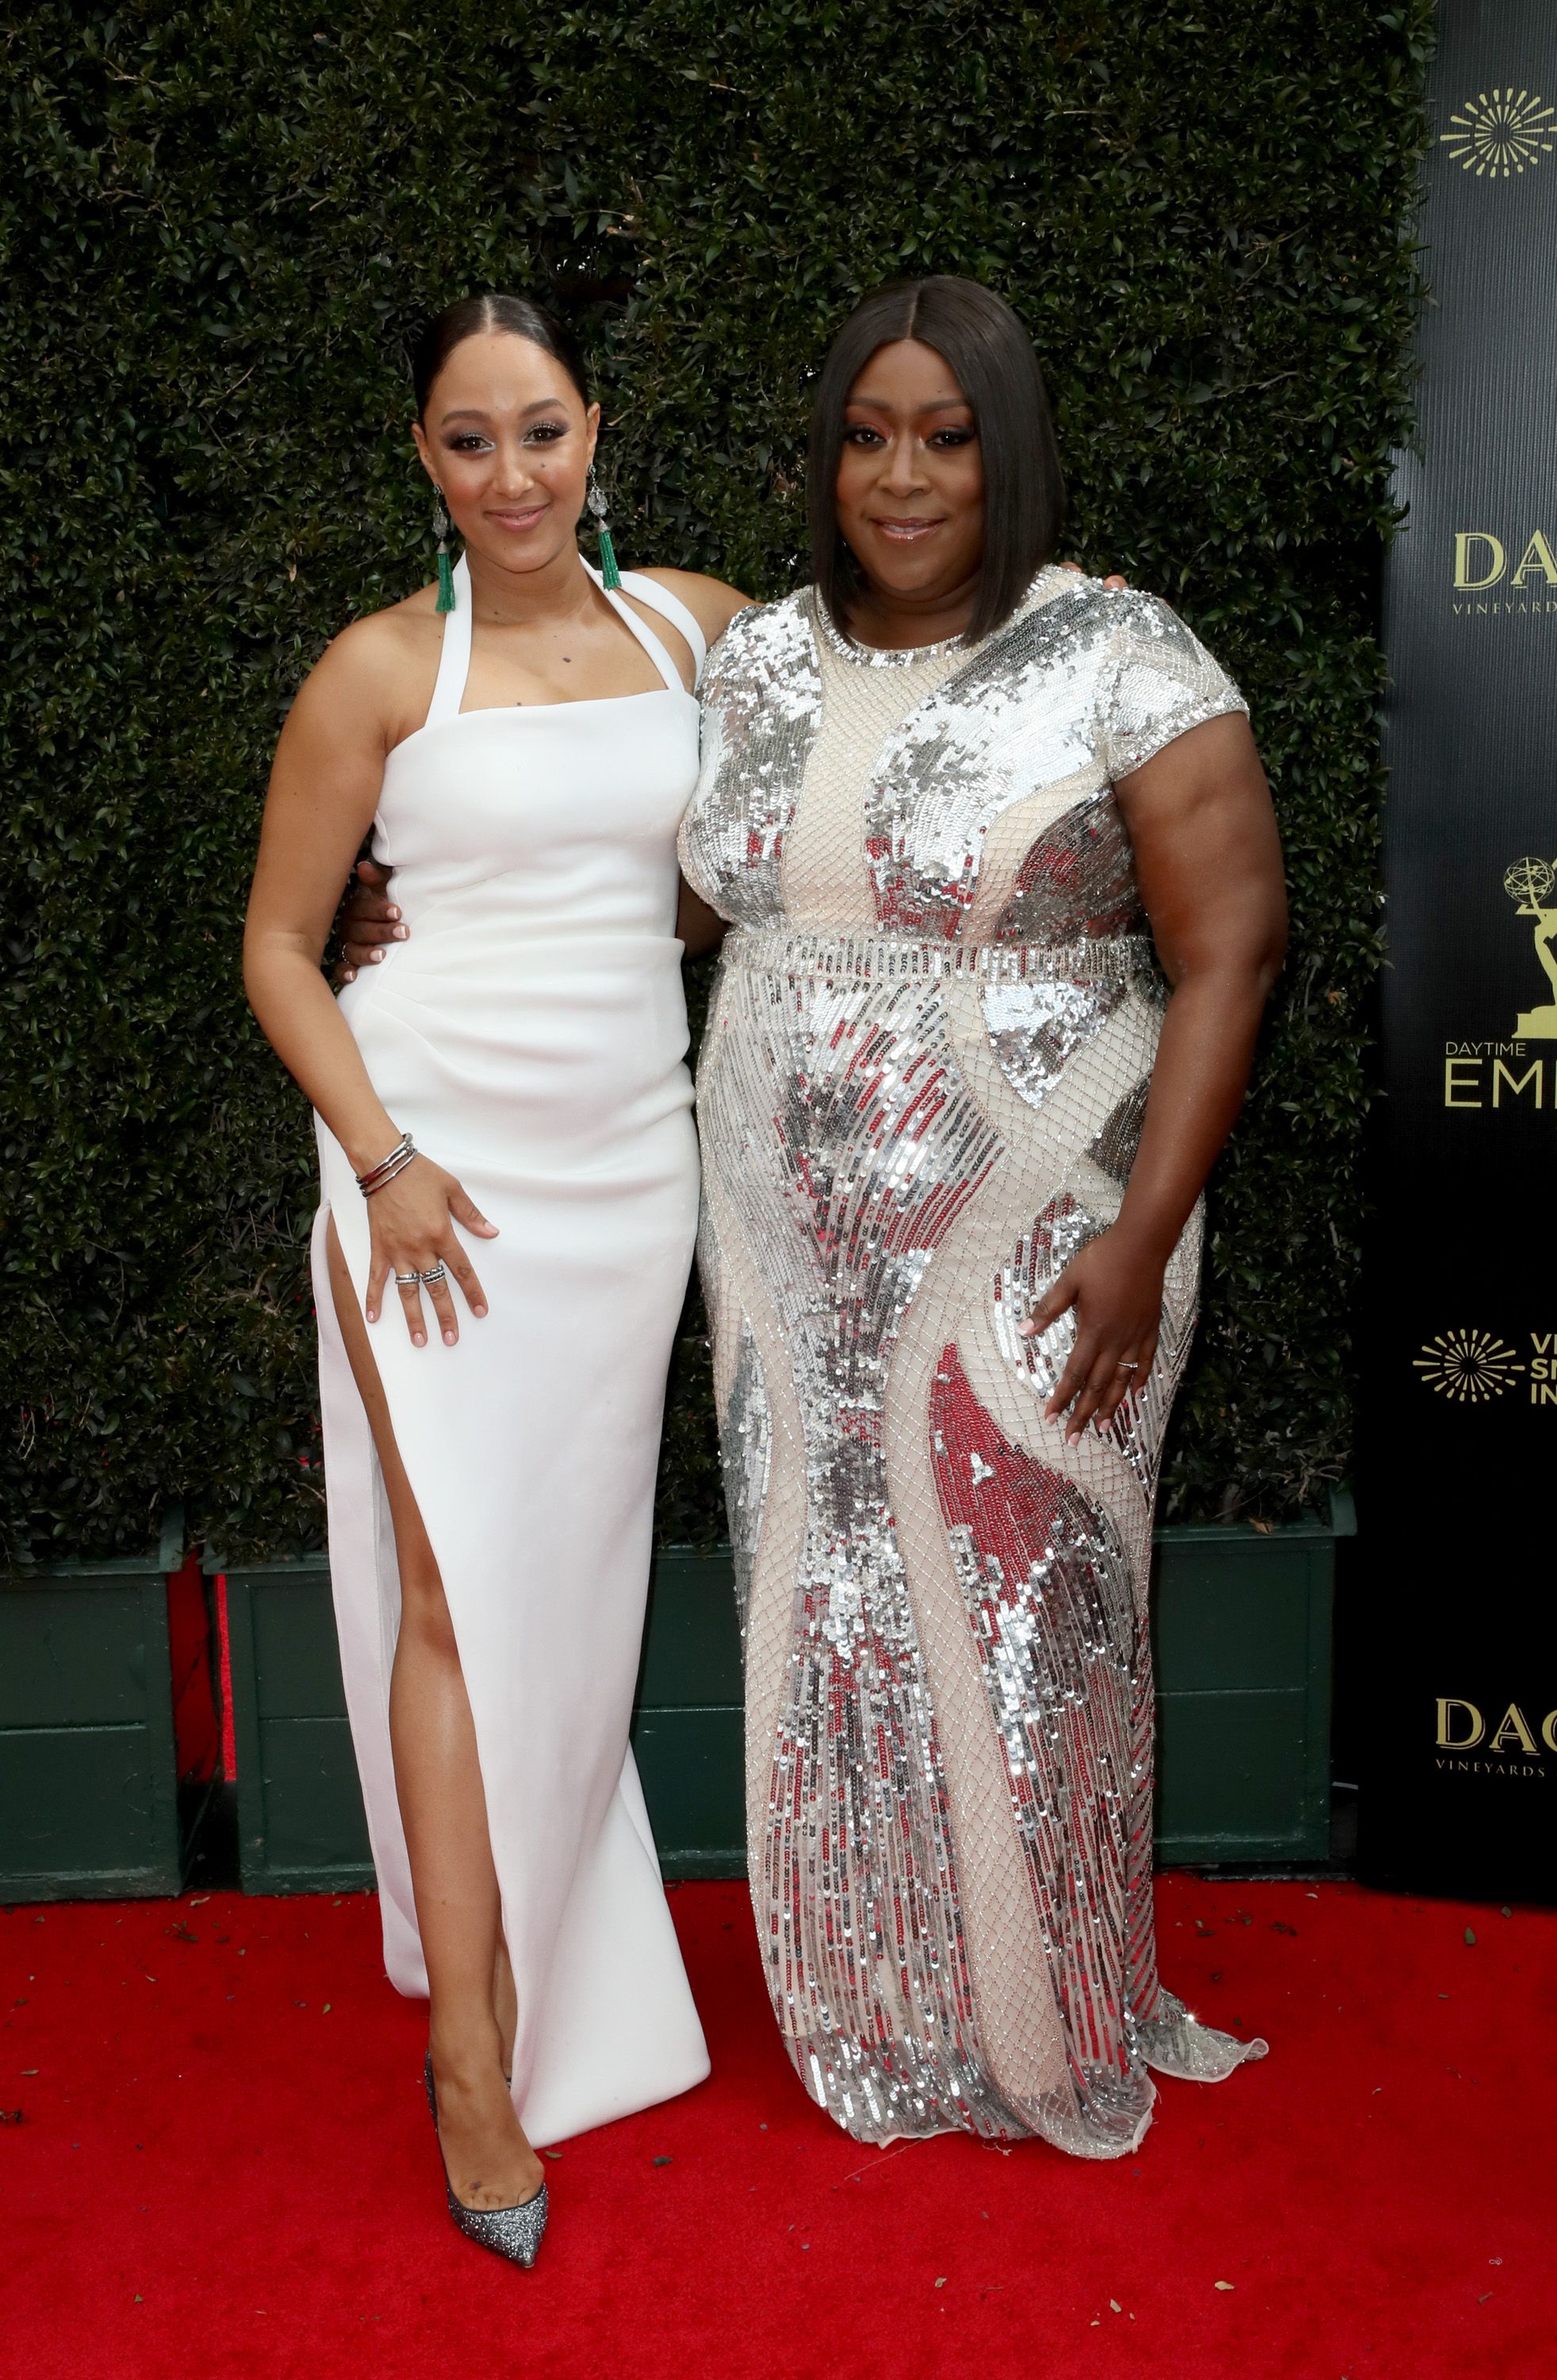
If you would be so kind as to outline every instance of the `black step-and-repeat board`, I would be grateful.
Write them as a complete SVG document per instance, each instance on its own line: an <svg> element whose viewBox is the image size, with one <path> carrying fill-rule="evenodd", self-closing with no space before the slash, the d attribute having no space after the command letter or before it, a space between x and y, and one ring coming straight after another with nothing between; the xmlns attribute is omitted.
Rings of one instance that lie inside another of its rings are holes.
<svg viewBox="0 0 1557 2380"><path fill-rule="evenodd" d="M1557 1899L1557 8L1551 0L1444 0L1431 79L1431 137L1422 234L1430 294L1420 333L1419 440L1397 474L1408 521L1391 551L1386 583L1388 807L1382 1119L1368 1337L1363 1485L1366 1677L1358 1682L1363 1871L1371 1880L1478 1896Z"/></svg>

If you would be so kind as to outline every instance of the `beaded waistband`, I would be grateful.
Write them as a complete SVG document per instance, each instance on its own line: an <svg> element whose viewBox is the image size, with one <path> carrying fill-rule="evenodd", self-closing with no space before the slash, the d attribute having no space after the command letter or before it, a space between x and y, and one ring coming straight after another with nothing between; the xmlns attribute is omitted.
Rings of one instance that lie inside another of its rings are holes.
<svg viewBox="0 0 1557 2380"><path fill-rule="evenodd" d="M1151 971L1153 948L1146 934L1125 934L1037 944L923 942L902 937L793 932L781 929L737 928L726 937L724 963L752 970L832 978L891 979L972 978L996 984L1032 978L1072 980L1124 980Z"/></svg>

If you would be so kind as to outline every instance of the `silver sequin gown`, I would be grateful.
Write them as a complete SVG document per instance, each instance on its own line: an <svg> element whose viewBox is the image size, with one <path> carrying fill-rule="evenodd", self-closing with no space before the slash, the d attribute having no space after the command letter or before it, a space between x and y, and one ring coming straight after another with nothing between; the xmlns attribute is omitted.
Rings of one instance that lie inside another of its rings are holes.
<svg viewBox="0 0 1557 2380"><path fill-rule="evenodd" d="M1154 2091L1148 2070L1215 2080L1259 2049L1198 2025L1157 1981L1152 1903L1153 1694L1145 1598L1157 1461L1195 1315L1201 1225L1197 1213L1168 1266L1159 1357L1118 1423L1071 1451L1042 1410L1071 1342L1069 1318L1029 1342L1018 1326L1068 1258L1116 1216L1139 1132L1161 1022L1129 850L1110 783L1195 724L1245 706L1212 657L1161 601L1047 569L1011 623L978 647L872 652L840 638L810 592L739 614L714 654L705 689L702 774L681 836L688 880L731 923L698 1080L706 1201L701 1248L745 1643L750 1876L772 2001L792 2062L815 2101L866 2142L961 2129L993 2139L1038 2134L1084 2156L1125 2155L1149 2125Z"/></svg>

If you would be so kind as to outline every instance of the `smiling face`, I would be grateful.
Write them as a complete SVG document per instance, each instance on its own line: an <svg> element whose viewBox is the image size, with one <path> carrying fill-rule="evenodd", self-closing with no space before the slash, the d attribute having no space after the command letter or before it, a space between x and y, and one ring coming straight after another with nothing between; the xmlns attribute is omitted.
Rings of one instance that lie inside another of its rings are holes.
<svg viewBox="0 0 1557 2380"><path fill-rule="evenodd" d="M948 365L935 349L913 338L884 345L871 357L850 390L836 481L837 518L878 607L931 611L955 604L975 588L984 547L984 468L975 418Z"/></svg>
<svg viewBox="0 0 1557 2380"><path fill-rule="evenodd" d="M422 463L442 492L451 517L470 552L507 572L528 575L572 552L595 447L600 409L585 404L566 370L542 346L510 331L482 331L465 339L453 350L428 393L424 418L413 429Z"/></svg>

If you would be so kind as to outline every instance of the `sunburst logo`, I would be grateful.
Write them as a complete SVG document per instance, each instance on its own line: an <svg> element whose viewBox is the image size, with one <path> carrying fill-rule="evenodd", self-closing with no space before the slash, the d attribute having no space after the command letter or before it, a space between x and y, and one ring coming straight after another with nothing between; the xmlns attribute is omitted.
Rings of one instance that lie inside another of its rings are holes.
<svg viewBox="0 0 1557 2380"><path fill-rule="evenodd" d="M1483 92L1450 116L1451 128L1439 138L1451 148L1451 156L1466 171L1481 176L1507 178L1511 173L1523 174L1552 151L1557 133L1553 107L1543 103L1539 94L1496 89L1490 94Z"/></svg>
<svg viewBox="0 0 1557 2380"><path fill-rule="evenodd" d="M1490 1332L1477 1330L1454 1330L1434 1335L1413 1362L1426 1387L1462 1403L1482 1403L1501 1396L1527 1366L1515 1356L1513 1348Z"/></svg>

